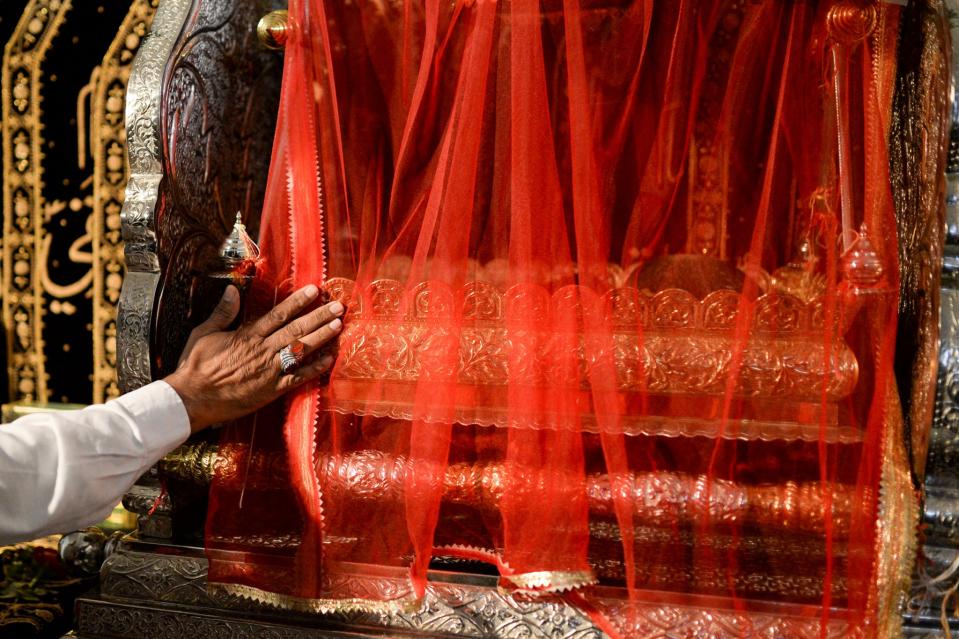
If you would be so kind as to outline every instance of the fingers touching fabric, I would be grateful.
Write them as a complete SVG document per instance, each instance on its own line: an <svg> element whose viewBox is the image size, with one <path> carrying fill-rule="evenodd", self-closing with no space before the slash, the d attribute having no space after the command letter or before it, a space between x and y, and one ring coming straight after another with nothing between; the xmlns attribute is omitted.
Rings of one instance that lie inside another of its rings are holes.
<svg viewBox="0 0 959 639"><path fill-rule="evenodd" d="M176 371L164 379L180 394L191 420L191 428L197 430L215 423L232 420L262 407L296 386L317 378L330 368L334 358L318 352L334 340L342 329L343 304L333 302L308 311L319 295L319 289L314 285L308 285L294 293L262 317L233 331L226 331L239 311L239 293L234 287L229 286L211 316L191 333ZM289 374L283 374L280 368L278 351L297 341L303 344L303 363Z"/></svg>

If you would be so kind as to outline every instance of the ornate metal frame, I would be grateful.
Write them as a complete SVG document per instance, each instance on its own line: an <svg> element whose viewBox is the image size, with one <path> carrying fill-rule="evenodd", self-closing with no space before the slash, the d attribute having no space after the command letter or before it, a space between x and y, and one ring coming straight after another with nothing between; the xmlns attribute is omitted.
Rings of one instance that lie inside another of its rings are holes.
<svg viewBox="0 0 959 639"><path fill-rule="evenodd" d="M161 123L164 78L167 74L170 57L192 5L191 0L166 0L159 5L149 34L134 60L127 91L126 116L129 174L121 216L121 224L127 270L119 301L117 325L118 351L117 365L119 385L123 393L147 384L152 380L149 346L151 342L152 315L160 277L160 260L157 252L156 219L160 182L163 178Z"/></svg>
<svg viewBox="0 0 959 639"><path fill-rule="evenodd" d="M928 453L925 465L925 498L922 515L925 532L925 542L921 550L906 618L908 637L938 636L942 629L942 597L956 581L955 569L959 550L959 100L956 95L959 79L959 0L944 0L942 10L947 17L951 44L951 65L947 95L949 102L949 145L945 173L945 232L941 276L940 297L938 366ZM949 617L949 624L954 628L959 620ZM942 197L942 189L933 191Z"/></svg>
<svg viewBox="0 0 959 639"><path fill-rule="evenodd" d="M207 562L200 549L180 547L177 555L155 551L163 549L132 540L107 559L101 571L101 595L79 601L78 630L81 636L137 637L141 636L176 637L215 630L233 636L338 637L337 631L349 631L351 636L382 636L383 631L392 636L437 636L476 639L550 638L557 639L598 639L605 636L584 612L560 599L521 600L499 592L493 577L433 571L423 606L415 612L396 611L387 613L346 612L320 617L270 609L240 597L206 587ZM747 636L810 638L820 636L820 620L789 615L788 607L770 605L767 609L747 613L720 609L710 597L675 605L651 599L646 603L630 604L617 589L597 589L597 606L608 616L626 623L624 637L707 637L719 639ZM388 590L406 582L405 570L391 574L379 566L372 573L356 565L357 588ZM848 625L839 617L830 620L825 637L850 637Z"/></svg>
<svg viewBox="0 0 959 639"><path fill-rule="evenodd" d="M146 384L172 363L187 334L191 310L190 295L203 268L203 252L218 245L230 228L234 211L240 207L250 228L257 228L255 211L266 175L247 164L237 167L226 165L226 159L269 158L268 150L254 148L265 136L248 135L258 124L272 131L272 123L256 117L270 113L269 100L261 100L259 79L241 86L220 66L226 58L252 78L277 78L274 55L254 46L255 20L267 10L260 0L163 0L132 68L126 108L130 171L122 213L122 229L128 271L119 302L117 367L120 385L124 392ZM464 575L435 574L424 609L416 613L306 617L282 614L242 599L217 596L206 588L206 562L199 550L126 544L103 566L101 595L82 600L78 607L78 630L81 635L174 637L214 631L239 636L315 637L337 635L302 626L363 627L377 633L435 633L465 637L555 637L585 639L603 635L576 607L559 600L520 601L497 592L495 581ZM756 636L821 637L819 620L791 617L779 606L748 613L719 609L721 602L713 600L682 606L651 597L649 603L632 604L618 592L599 597L600 606L609 617L633 621L627 636L708 636L717 639L742 636L747 627ZM831 618L825 636L856 636L839 614ZM216 87L205 86L204 79L215 76ZM369 588L377 580L356 576ZM242 123L226 134L223 124ZM954 235L959 245L959 212ZM215 200L236 206L214 206ZM220 144L227 137L233 146Z"/></svg>
<svg viewBox="0 0 959 639"><path fill-rule="evenodd" d="M163 0L159 7L148 38L144 41L131 70L126 109L130 173L122 215L122 228L128 272L120 298L118 317L118 379L123 392L142 386L173 368L190 329L206 306L212 307L208 293L201 283L213 264L208 259L231 229L238 210L255 233L266 180L279 94L280 57L256 44L255 25L260 16L272 7L272 1Z"/></svg>

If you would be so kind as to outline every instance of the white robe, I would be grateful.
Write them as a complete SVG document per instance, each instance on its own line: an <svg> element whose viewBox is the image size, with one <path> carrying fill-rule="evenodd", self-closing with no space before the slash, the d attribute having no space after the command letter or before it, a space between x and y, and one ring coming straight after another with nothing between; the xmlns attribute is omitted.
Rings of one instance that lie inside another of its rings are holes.
<svg viewBox="0 0 959 639"><path fill-rule="evenodd" d="M50 534L83 528L107 517L129 487L152 465L190 435L189 417L177 393L166 382L158 381L105 404L87 407L83 410L32 414L0 427L0 545L29 540Z"/></svg>

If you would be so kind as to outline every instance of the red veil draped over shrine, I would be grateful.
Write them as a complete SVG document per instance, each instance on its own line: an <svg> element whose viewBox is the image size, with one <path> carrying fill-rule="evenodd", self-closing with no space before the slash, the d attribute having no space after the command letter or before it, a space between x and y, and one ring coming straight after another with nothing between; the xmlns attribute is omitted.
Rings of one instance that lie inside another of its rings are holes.
<svg viewBox="0 0 959 639"><path fill-rule="evenodd" d="M349 308L330 377L225 431L206 528L211 582L255 599L311 611L408 608L424 596L430 564L449 556L493 565L504 589L535 595L558 592L589 602L597 582L621 588L628 601L705 601L739 610L774 602L786 613L878 632L894 594L909 513L880 501L902 489L898 407L892 371L898 287L897 236L886 166L898 9L879 2L699 0L291 0L280 112L261 227L262 262L247 304L250 313L261 312L296 288L316 281ZM382 575L390 570L409 579L360 589L351 574ZM607 627L637 637L639 628L620 618Z"/></svg>

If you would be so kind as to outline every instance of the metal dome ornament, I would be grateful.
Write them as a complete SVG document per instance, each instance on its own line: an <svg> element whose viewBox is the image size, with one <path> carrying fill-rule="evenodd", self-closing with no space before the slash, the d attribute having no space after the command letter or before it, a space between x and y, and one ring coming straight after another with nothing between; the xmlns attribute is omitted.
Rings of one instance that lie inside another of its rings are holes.
<svg viewBox="0 0 959 639"><path fill-rule="evenodd" d="M800 244L798 248L798 254L787 264L773 272L771 278L771 286L777 291L791 295L807 303L811 302L824 293L826 286L825 276L817 270L820 260L814 242L807 237Z"/></svg>
<svg viewBox="0 0 959 639"><path fill-rule="evenodd" d="M863 222L857 238L842 257L841 265L845 279L856 288L867 288L872 287L879 283L884 274L884 268L881 259L870 238L867 226Z"/></svg>
<svg viewBox="0 0 959 639"><path fill-rule="evenodd" d="M232 230L223 243L220 248L219 254L224 263L230 266L235 266L248 261L255 261L259 256L259 248L250 237L242 220L242 214L238 210Z"/></svg>
<svg viewBox="0 0 959 639"><path fill-rule="evenodd" d="M229 279L242 290L251 282L255 275L257 261L260 254L259 248L249 235L242 221L242 214L238 210L232 230L220 246L218 256L223 268L212 274L215 279Z"/></svg>

